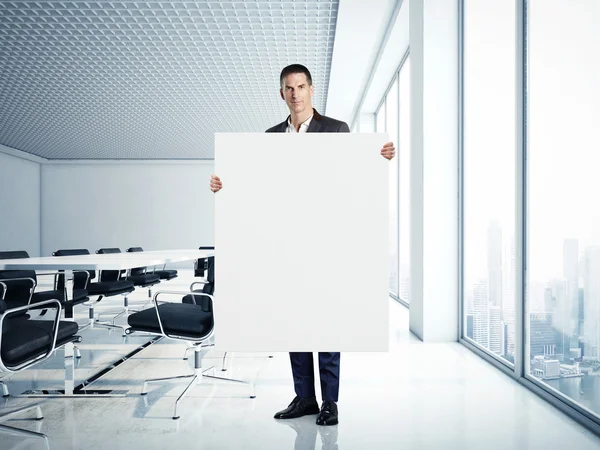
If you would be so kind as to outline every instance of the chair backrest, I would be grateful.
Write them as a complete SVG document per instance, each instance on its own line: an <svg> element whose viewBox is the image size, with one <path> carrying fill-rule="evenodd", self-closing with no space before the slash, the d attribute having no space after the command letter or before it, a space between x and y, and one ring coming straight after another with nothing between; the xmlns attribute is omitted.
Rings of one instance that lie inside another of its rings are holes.
<svg viewBox="0 0 600 450"><path fill-rule="evenodd" d="M199 277L204 277L205 271L207 268L207 263L210 258L199 258L196 263L195 268L194 276ZM198 250L214 250L214 246L202 246L198 248L200 249Z"/></svg>
<svg viewBox="0 0 600 450"><path fill-rule="evenodd" d="M208 257L207 279L208 283L204 284L202 291L204 294L214 295L215 288L214 269L214 257ZM203 296L198 299L202 307L203 311L212 312L212 303L208 297Z"/></svg>
<svg viewBox="0 0 600 450"><path fill-rule="evenodd" d="M7 303L10 304L14 302L21 303L25 300L25 304L29 300L30 292L32 288L32 283L26 280L16 281L7 281L7 279L16 278L30 278L37 282L36 273L34 270L2 270L0 273L0 281L3 281L7 287L7 291L4 298ZM0 259L6 259L29 258L28 252L22 250L20 251L4 251L0 252Z"/></svg>
<svg viewBox="0 0 600 450"><path fill-rule="evenodd" d="M204 312L213 312L213 306L211 301L208 297L195 294L187 294L183 299L183 303L196 304L200 306ZM206 294L213 295L214 293L214 285L211 283L205 283L201 292Z"/></svg>
<svg viewBox="0 0 600 450"><path fill-rule="evenodd" d="M59 257L64 256L69 256L88 255L91 253L86 249L60 249L54 252L53 251L53 256ZM85 274L80 272L73 273L74 285L74 289L84 289L86 284L87 278ZM57 289L64 290L64 276L59 275L57 282ZM89 276L89 282L97 276L95 270L88 270Z"/></svg>
<svg viewBox="0 0 600 450"><path fill-rule="evenodd" d="M207 258L207 266L208 264L207 271L207 279L208 283L214 286L215 280L215 256Z"/></svg>
<svg viewBox="0 0 600 450"><path fill-rule="evenodd" d="M99 281L103 282L110 281L115 281L119 280L120 275L121 271L117 270L102 270ZM110 254L121 253L121 250L118 248L102 248L96 251L97 254Z"/></svg>
<svg viewBox="0 0 600 450"><path fill-rule="evenodd" d="M139 268L135 268L131 269L130 274L134 276L136 275L140 275L144 273L145 273L145 268L141 267ZM131 247L126 250L128 252L143 252L143 248L141 247Z"/></svg>
<svg viewBox="0 0 600 450"><path fill-rule="evenodd" d="M204 296L203 296L198 299L203 311L207 312L211 312L213 311L213 307L212 303L208 297ZM208 283L203 286L202 292L206 294L213 295L214 293L214 284L212 283Z"/></svg>

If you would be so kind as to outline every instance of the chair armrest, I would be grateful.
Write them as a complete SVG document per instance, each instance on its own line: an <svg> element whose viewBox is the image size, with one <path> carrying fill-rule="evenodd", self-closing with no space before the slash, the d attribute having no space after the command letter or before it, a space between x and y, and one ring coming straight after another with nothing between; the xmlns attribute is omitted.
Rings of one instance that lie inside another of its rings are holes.
<svg viewBox="0 0 600 450"><path fill-rule="evenodd" d="M199 281L193 282L190 286L189 290L192 291L194 291L194 286L197 285L203 285L208 284L208 281L206 280L204 281Z"/></svg>
<svg viewBox="0 0 600 450"><path fill-rule="evenodd" d="M158 297L161 294L189 295L187 294L205 296L210 298L212 304L214 304L214 296L209 294L196 292L176 291L159 291L154 294L153 299L154 304L160 329L163 336L175 339L182 339L179 337L170 335L165 332L163 327L159 308ZM208 336L199 341L203 341L210 337L210 333Z"/></svg>
<svg viewBox="0 0 600 450"><path fill-rule="evenodd" d="M48 305L49 309L51 304L55 305L57 312L53 320L52 338L47 352L41 357L37 357L33 360L22 364L16 367L10 369L6 367L0 355L0 372L5 371L12 372L22 370L49 357L55 349L59 326L62 308L60 302L56 299L50 299L32 305L30 304L7 309L3 314L0 314L0 349L2 346L2 332L5 318L9 315L28 310L33 307L44 306Z"/></svg>

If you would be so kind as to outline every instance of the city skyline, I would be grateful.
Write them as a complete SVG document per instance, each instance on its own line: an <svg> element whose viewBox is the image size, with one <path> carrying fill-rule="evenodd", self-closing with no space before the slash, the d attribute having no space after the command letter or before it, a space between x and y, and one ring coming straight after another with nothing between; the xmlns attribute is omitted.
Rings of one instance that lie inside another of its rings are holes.
<svg viewBox="0 0 600 450"><path fill-rule="evenodd" d="M573 378L588 380L600 367L600 245L581 245L579 239L568 237L563 239L561 261L562 270L560 275L533 282L529 280L526 296L526 344L529 373L546 383ZM497 220L490 220L487 229L487 247L483 253L487 262L484 277L465 279L465 327L467 337L483 347L509 361L514 363L515 303L514 299L515 275L515 240L512 234L505 235Z"/></svg>

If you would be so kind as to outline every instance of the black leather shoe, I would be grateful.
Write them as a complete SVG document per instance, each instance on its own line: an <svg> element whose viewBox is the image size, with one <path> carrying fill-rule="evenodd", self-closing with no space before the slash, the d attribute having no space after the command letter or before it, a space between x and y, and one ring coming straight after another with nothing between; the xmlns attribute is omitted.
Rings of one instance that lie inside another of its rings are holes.
<svg viewBox="0 0 600 450"><path fill-rule="evenodd" d="M316 421L316 425L322 425L326 426L338 424L338 411L337 404L332 401L324 401L322 405L321 409Z"/></svg>
<svg viewBox="0 0 600 450"><path fill-rule="evenodd" d="M287 408L281 411L276 413L274 417L276 419L290 419L304 416L306 415L319 414L319 409L318 404L315 397L309 398L303 398L296 396Z"/></svg>

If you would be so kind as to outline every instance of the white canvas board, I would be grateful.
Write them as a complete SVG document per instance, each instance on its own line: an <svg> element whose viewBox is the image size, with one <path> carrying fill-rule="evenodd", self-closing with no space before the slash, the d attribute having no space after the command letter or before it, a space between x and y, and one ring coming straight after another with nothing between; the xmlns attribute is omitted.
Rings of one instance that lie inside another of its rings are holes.
<svg viewBox="0 0 600 450"><path fill-rule="evenodd" d="M388 351L388 171L390 162L380 155L381 146L388 140L386 134L315 133L301 134L273 133L220 133L215 135L215 173L222 179L223 187L215 196L215 347L225 351Z"/></svg>

